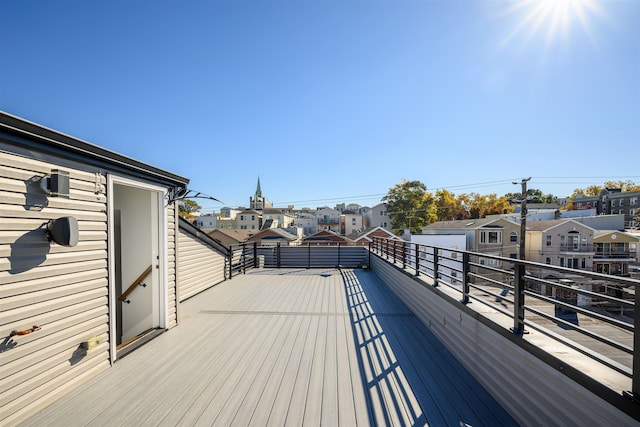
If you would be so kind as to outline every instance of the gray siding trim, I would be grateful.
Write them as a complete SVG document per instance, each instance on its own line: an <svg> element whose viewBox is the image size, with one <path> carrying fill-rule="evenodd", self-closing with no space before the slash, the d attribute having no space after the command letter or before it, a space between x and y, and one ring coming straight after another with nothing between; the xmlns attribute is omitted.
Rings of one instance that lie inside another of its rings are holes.
<svg viewBox="0 0 640 427"><path fill-rule="evenodd" d="M520 424L545 426L558 425L636 425L637 421L618 408L553 367L532 353L484 324L477 314L454 307L452 303L394 266L376 256L372 256L372 269L438 338L454 355ZM619 403L628 409L637 412L632 403L619 396Z"/></svg>

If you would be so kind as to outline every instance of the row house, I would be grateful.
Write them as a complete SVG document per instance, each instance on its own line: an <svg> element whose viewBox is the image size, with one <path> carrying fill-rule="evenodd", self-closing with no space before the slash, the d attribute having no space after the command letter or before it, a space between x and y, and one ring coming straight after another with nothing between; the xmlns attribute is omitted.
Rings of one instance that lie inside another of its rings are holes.
<svg viewBox="0 0 640 427"><path fill-rule="evenodd" d="M328 207L324 207L317 210L316 214L317 228L318 231L332 231L336 233L340 233L341 216L341 212L337 210Z"/></svg>
<svg viewBox="0 0 640 427"><path fill-rule="evenodd" d="M596 231L594 237L594 250L593 271L600 273L620 276L629 277L633 266L638 263L638 244L640 237L617 231L605 230L603 231Z"/></svg>
<svg viewBox="0 0 640 427"><path fill-rule="evenodd" d="M266 222L266 220L273 220L274 226L276 228L288 228L293 226L295 222L295 215L284 209L269 208L262 211L263 218Z"/></svg>
<svg viewBox="0 0 640 427"><path fill-rule="evenodd" d="M341 234L345 235L349 235L363 230L364 227L363 222L363 216L357 212L349 210L344 210L341 216Z"/></svg>
<svg viewBox="0 0 640 427"><path fill-rule="evenodd" d="M588 196L577 195L573 202L573 210L595 209L597 215L623 214L626 228L636 228L640 227L640 191L630 191L624 192L619 189L603 189L598 196Z"/></svg>
<svg viewBox="0 0 640 427"><path fill-rule="evenodd" d="M237 228L243 230L261 230L263 218L261 212L254 210L249 209L243 211L239 213L236 217Z"/></svg>
<svg viewBox="0 0 640 427"><path fill-rule="evenodd" d="M364 214L364 225L366 228L375 227L381 227L388 230L391 230L391 222L388 210L388 205L385 203L381 203L374 206L368 210Z"/></svg>
<svg viewBox="0 0 640 427"><path fill-rule="evenodd" d="M206 215L201 215L195 218L192 224L204 231L211 230L218 228L217 224L217 220L218 216L215 214L204 214Z"/></svg>
<svg viewBox="0 0 640 427"><path fill-rule="evenodd" d="M593 267L595 229L574 220L549 220L528 222L527 227L525 256L527 260L550 265L592 271Z"/></svg>
<svg viewBox="0 0 640 427"><path fill-rule="evenodd" d="M316 233L318 229L317 224L316 216L311 213L307 212L299 212L294 220L294 225L302 230L303 235L310 235Z"/></svg>

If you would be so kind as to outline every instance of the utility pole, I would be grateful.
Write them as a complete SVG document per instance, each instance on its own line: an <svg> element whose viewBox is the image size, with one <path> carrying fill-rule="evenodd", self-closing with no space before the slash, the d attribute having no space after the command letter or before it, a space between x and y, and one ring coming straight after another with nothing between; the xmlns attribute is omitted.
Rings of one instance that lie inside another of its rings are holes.
<svg viewBox="0 0 640 427"><path fill-rule="evenodd" d="M522 262L516 262L514 272L514 286L513 290L514 294L514 325L512 332L517 335L521 335L525 333L525 324L524 326L525 311L524 307L525 303L525 264ZM525 244L526 224L527 208L526 210L527 192L527 183L531 177L521 180L522 189L521 212L521 223L519 257L521 261L525 260ZM518 184L516 181L512 184Z"/></svg>
<svg viewBox="0 0 640 427"><path fill-rule="evenodd" d="M521 200L521 216L520 229L519 252L519 259L524 260L525 258L525 245L526 225L527 207L526 209L527 197L527 183L531 178L531 177L521 180L522 191ZM513 184L518 184L517 182L513 182Z"/></svg>

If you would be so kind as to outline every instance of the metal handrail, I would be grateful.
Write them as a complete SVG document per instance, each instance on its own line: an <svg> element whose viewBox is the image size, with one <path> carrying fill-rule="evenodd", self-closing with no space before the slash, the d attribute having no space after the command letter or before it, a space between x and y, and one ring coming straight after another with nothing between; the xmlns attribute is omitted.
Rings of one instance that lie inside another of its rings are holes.
<svg viewBox="0 0 640 427"><path fill-rule="evenodd" d="M620 292L632 290L629 294L640 292L640 280L569 268L549 265L491 254L407 242L403 248L406 258L403 262L403 268L417 276L423 275L433 279L432 286L445 285L461 293L463 303L473 300L512 318L515 327L511 330L514 334L522 335L525 325L566 344L597 361L633 379L633 392L636 396L640 391L640 371L634 376L632 369L576 342L526 317L526 312L560 325L564 326L584 336L627 354L633 354L633 365L640 368L640 354L633 324L592 309L598 303L610 304L621 309L634 309L634 318L640 319L640 306L634 301L577 286L600 285L616 289ZM556 309L582 315L620 330L633 333L634 345L630 346L567 320L558 312L550 314L531 304L532 299ZM389 248L374 238L370 250L389 262L393 262ZM551 291L551 295L544 295L536 290L536 286L543 286ZM493 303L490 298L513 306L513 310ZM578 295L591 302L578 306ZM462 272L462 278L454 277L449 273L455 271L457 275ZM508 289L505 296L494 289Z"/></svg>

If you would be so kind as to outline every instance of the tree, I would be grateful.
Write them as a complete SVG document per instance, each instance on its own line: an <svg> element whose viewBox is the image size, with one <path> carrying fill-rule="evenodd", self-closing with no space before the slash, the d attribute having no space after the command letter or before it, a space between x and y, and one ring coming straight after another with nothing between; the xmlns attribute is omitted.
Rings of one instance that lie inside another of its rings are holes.
<svg viewBox="0 0 640 427"><path fill-rule="evenodd" d="M504 195L499 197L495 194L483 195L476 193L471 193L469 194L463 194L459 196L460 203L468 213L468 218L475 219L483 218L488 215L510 213L514 211L514 207Z"/></svg>
<svg viewBox="0 0 640 427"><path fill-rule="evenodd" d="M460 212L462 209L460 201L456 197L454 193L452 193L445 189L441 189L436 192L435 199L435 205L437 208L437 221L443 221L459 219Z"/></svg>
<svg viewBox="0 0 640 427"><path fill-rule="evenodd" d="M200 210L201 206L196 202L192 200L188 199L184 199L179 201L179 215L186 219L190 220L194 220L194 213Z"/></svg>
<svg viewBox="0 0 640 427"><path fill-rule="evenodd" d="M550 194L543 194L542 190L536 189L527 189L527 203L557 203L557 196ZM504 195L507 200L513 204L519 204L521 199L522 195L521 193L508 193Z"/></svg>
<svg viewBox="0 0 640 427"><path fill-rule="evenodd" d="M420 232L422 227L437 219L437 208L433 195L427 192L427 186L418 180L411 181L403 180L402 184L396 184L381 200L387 204L393 232L399 234L405 229L409 229L413 233Z"/></svg>

